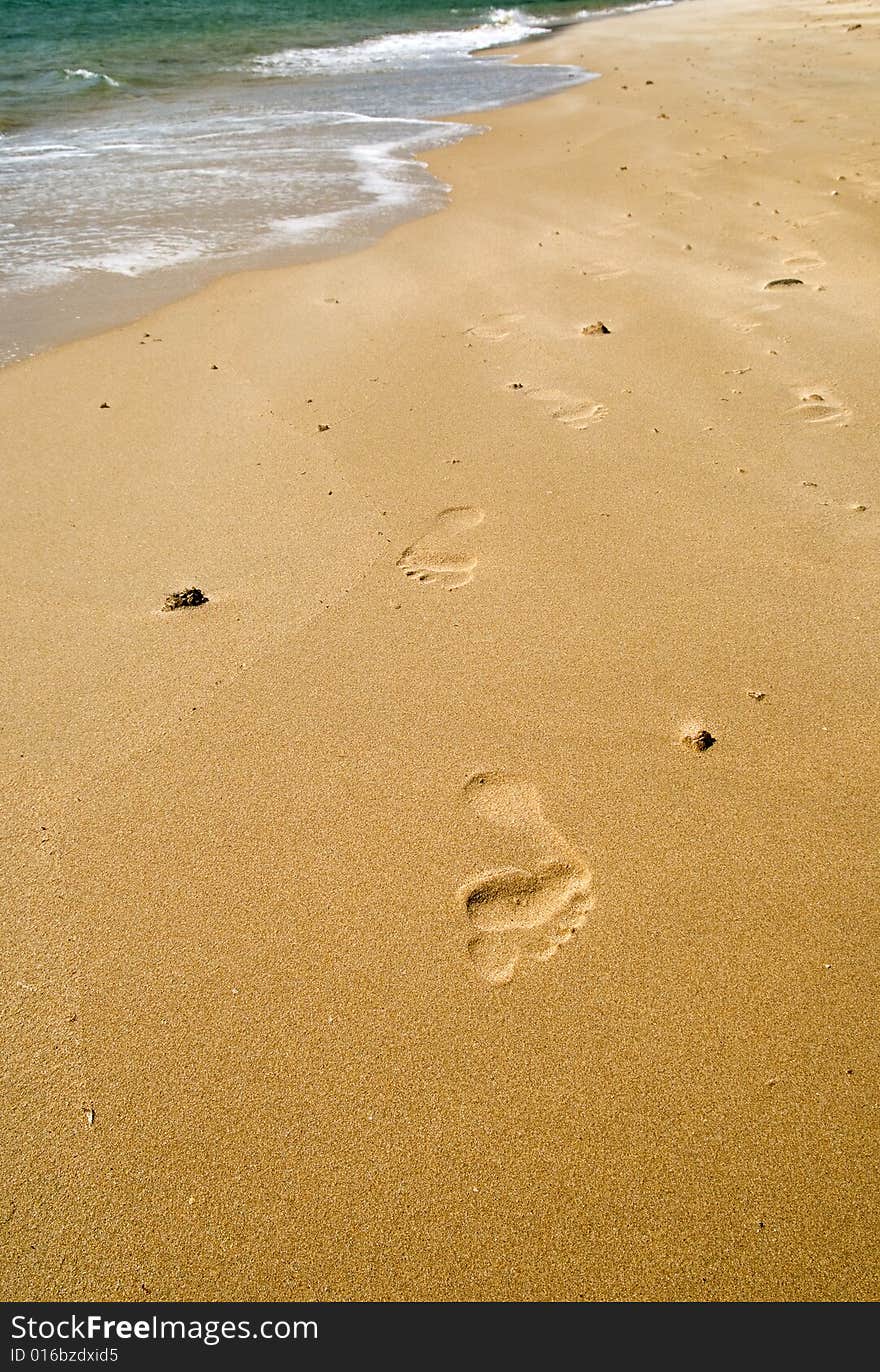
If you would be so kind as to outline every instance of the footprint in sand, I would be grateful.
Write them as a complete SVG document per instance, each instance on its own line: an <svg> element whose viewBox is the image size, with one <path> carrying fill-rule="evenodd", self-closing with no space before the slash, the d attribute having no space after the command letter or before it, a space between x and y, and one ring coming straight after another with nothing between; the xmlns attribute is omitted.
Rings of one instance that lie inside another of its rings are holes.
<svg viewBox="0 0 880 1372"><path fill-rule="evenodd" d="M754 332L763 326L767 321L765 316L775 313L780 307L775 304L766 304L749 311L730 316L725 321L736 331L746 334Z"/></svg>
<svg viewBox="0 0 880 1372"><path fill-rule="evenodd" d="M578 431L586 429L604 419L607 413L605 406L590 399L578 399L558 390L539 388L528 388L525 394L542 405L553 419Z"/></svg>
<svg viewBox="0 0 880 1372"><path fill-rule="evenodd" d="M467 951L475 970L485 980L496 987L508 983L531 963L548 961L583 926L594 905L591 873L581 855L568 844L545 817L536 787L494 773L473 776L465 788L465 800L479 817L496 828L507 829L532 843L545 854L534 866L495 869L462 887L457 896L476 935L468 941Z"/></svg>
<svg viewBox="0 0 880 1372"><path fill-rule="evenodd" d="M585 263L581 270L581 274L592 277L599 282L614 280L630 274L629 269L614 261L597 260Z"/></svg>
<svg viewBox="0 0 880 1372"><path fill-rule="evenodd" d="M473 580L478 561L477 557L469 553L457 554L448 550L449 540L475 528L485 520L485 512L477 507L463 506L444 509L437 515L432 528L422 539L403 550L396 564L408 578L422 584L450 590L462 587Z"/></svg>
<svg viewBox="0 0 880 1372"><path fill-rule="evenodd" d="M801 271L820 268L825 265L824 259L815 254L810 253L806 253L801 255L792 257L785 259L783 265L796 271Z"/></svg>
<svg viewBox="0 0 880 1372"><path fill-rule="evenodd" d="M850 409L838 401L829 390L823 387L809 392L798 392L799 402L795 409L807 423L814 425L818 424L833 427L845 427L850 421L852 416Z"/></svg>
<svg viewBox="0 0 880 1372"><path fill-rule="evenodd" d="M494 316L485 317L484 321L465 330L465 335L492 342L500 342L508 338L514 330L515 326L525 317L521 314L504 313Z"/></svg>

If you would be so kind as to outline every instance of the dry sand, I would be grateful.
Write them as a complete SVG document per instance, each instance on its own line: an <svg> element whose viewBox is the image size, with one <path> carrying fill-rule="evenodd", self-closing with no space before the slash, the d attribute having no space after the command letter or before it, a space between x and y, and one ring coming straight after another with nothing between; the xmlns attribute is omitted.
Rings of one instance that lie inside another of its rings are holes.
<svg viewBox="0 0 880 1372"><path fill-rule="evenodd" d="M35 1298L876 1300L876 1068L878 435L877 321L880 316L880 17L870 4L695 0L675 8L586 24L524 51L521 60L581 61L603 78L530 105L479 116L493 131L430 159L453 188L451 208L347 259L227 279L134 325L65 347L0 374L3 439L4 815L11 985L5 1116L16 1132L4 1175L4 1295ZM162 613L165 594L196 585L206 605ZM678 742L703 727L717 740L701 752Z"/></svg>

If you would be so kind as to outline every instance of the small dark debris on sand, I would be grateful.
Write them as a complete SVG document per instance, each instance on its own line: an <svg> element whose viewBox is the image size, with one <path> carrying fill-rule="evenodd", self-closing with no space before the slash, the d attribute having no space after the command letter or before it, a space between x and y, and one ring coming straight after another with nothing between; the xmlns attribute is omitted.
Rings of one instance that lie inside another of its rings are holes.
<svg viewBox="0 0 880 1372"><path fill-rule="evenodd" d="M318 432L323 433L329 430L330 426L329 424L318 424Z"/></svg>
<svg viewBox="0 0 880 1372"><path fill-rule="evenodd" d="M694 733L685 734L682 739L682 743L688 746L695 751L702 752L707 750L712 747L717 740L716 740L707 729L702 729Z"/></svg>
<svg viewBox="0 0 880 1372"><path fill-rule="evenodd" d="M219 370L219 368L217 364L212 364L211 369L214 370Z"/></svg>
<svg viewBox="0 0 880 1372"><path fill-rule="evenodd" d="M747 696L754 701L761 701L766 698L766 693L764 691L756 690L747 690Z"/></svg>
<svg viewBox="0 0 880 1372"><path fill-rule="evenodd" d="M765 285L764 289L767 290L800 286L804 285L803 280L798 278L781 278L772 280Z"/></svg>
<svg viewBox="0 0 880 1372"><path fill-rule="evenodd" d="M518 382L511 382L510 385L510 389L517 390L522 390L524 387L524 383Z"/></svg>
<svg viewBox="0 0 880 1372"><path fill-rule="evenodd" d="M101 403L100 408L103 409L109 409L110 407L109 403L105 401Z"/></svg>
<svg viewBox="0 0 880 1372"><path fill-rule="evenodd" d="M163 611L170 611L185 607L198 606L208 602L208 597L198 588L193 587L167 595L164 602Z"/></svg>
<svg viewBox="0 0 880 1372"><path fill-rule="evenodd" d="M612 331L601 321L596 322L582 327L582 334L586 336L601 335L608 335Z"/></svg>

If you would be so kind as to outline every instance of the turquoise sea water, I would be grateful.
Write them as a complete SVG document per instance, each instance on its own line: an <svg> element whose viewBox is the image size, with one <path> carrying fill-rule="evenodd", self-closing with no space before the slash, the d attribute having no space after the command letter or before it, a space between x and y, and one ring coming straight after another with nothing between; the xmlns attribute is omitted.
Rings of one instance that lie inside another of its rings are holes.
<svg viewBox="0 0 880 1372"><path fill-rule="evenodd" d="M419 150L464 136L464 127L437 122L437 116L535 97L585 77L579 69L509 63L491 52L499 45L533 38L593 11L640 7L610 0L526 3L516 7L450 6L437 0L123 0L0 0L0 362L125 317L232 268L344 250L367 241L401 218L440 207L445 193L418 162Z"/></svg>

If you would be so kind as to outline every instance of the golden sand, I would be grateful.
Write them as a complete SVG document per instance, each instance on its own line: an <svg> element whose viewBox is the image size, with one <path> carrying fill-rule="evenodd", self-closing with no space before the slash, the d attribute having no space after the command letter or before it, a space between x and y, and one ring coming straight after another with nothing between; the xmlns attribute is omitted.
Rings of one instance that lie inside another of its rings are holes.
<svg viewBox="0 0 880 1372"><path fill-rule="evenodd" d="M519 60L580 62L603 77L540 102L478 116L492 131L429 159L453 190L450 208L348 258L227 279L148 318L2 371L4 693L3 772L9 975L6 1119L15 1131L3 1178L6 1298L876 1300L876 1065L878 440L877 321L880 316L880 16L867 2L695 0L676 7L584 24L524 50ZM209 602L164 613L165 596L196 586Z"/></svg>

